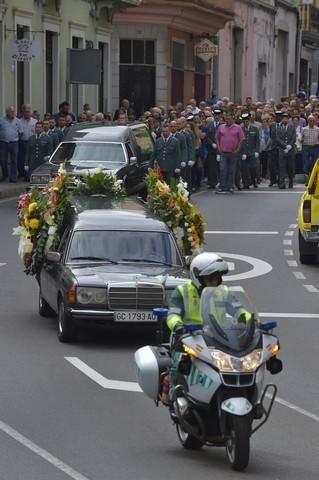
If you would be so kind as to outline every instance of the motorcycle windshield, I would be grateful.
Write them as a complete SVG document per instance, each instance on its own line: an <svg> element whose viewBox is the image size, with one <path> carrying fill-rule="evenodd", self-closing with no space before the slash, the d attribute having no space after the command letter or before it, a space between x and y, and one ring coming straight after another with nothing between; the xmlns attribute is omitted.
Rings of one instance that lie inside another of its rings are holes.
<svg viewBox="0 0 319 480"><path fill-rule="evenodd" d="M201 297L201 312L203 323L203 332L205 337L221 348L224 348L231 352L239 352L248 348L254 340L255 326L255 320L257 316L256 310L251 303L246 293L241 287L237 287L235 291L231 291L228 287L221 285L217 287L206 287L203 291Z"/></svg>

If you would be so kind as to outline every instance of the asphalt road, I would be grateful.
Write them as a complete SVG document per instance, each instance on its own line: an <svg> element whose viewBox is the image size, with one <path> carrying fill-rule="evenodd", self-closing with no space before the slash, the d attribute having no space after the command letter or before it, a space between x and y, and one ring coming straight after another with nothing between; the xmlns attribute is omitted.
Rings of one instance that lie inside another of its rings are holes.
<svg viewBox="0 0 319 480"><path fill-rule="evenodd" d="M133 353L137 348L152 341L149 333L139 330L134 333L105 331L85 331L75 345L64 345L57 342L54 319L42 319L37 312L37 286L34 279L26 277L17 254L18 237L12 237L11 232L16 223L14 201L0 201L0 381L1 385L0 408L0 480L150 480L193 478L201 479L214 478L220 480L243 478L275 480L319 480L319 391L318 356L319 289L318 266L301 266L298 261L296 218L299 195L295 190L282 192L266 188L257 192L237 192L233 195L216 195L209 190L192 196L207 218L206 249L224 253L230 264L229 285L243 285L265 319L278 318L278 332L281 342L284 372L275 377L268 377L279 386L279 401L275 405L269 422L252 438L250 466L244 475L231 471L223 449L204 448L201 452L188 452L181 448L164 407L155 408L152 402L141 393L106 389L75 368L65 357L76 357L106 378L134 382ZM246 278L256 260L263 260L255 266L254 278Z"/></svg>

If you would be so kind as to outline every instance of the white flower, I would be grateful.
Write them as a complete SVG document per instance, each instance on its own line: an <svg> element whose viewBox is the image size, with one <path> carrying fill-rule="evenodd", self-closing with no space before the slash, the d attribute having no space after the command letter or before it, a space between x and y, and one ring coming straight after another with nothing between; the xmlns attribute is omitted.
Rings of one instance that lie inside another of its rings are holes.
<svg viewBox="0 0 319 480"><path fill-rule="evenodd" d="M121 187L123 183L123 180L121 179L117 179L115 183L116 187Z"/></svg>
<svg viewBox="0 0 319 480"><path fill-rule="evenodd" d="M15 236L21 235L19 236L23 235L25 229L23 228L25 227L19 226L14 228L13 229L12 235L17 235Z"/></svg>
<svg viewBox="0 0 319 480"><path fill-rule="evenodd" d="M63 175L65 175L67 172L65 168L63 163L61 163L58 170L58 174Z"/></svg>
<svg viewBox="0 0 319 480"><path fill-rule="evenodd" d="M57 227L55 226L50 226L48 230L48 235L50 236L54 236L57 230Z"/></svg>
<svg viewBox="0 0 319 480"><path fill-rule="evenodd" d="M186 228L190 226L189 225L186 221L184 224Z"/></svg>

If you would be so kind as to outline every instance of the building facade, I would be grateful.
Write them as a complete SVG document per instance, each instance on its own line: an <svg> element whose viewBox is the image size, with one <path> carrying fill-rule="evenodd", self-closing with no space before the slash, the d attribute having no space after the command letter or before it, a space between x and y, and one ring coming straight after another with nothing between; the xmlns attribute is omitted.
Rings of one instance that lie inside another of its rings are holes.
<svg viewBox="0 0 319 480"><path fill-rule="evenodd" d="M0 109L1 115L6 105L14 105L19 112L23 103L31 103L33 108L42 112L56 112L60 102L66 99L70 101L74 113L81 113L84 102L90 103L94 111L107 111L111 109L112 81L111 62L111 21L116 8L124 8L141 4L139 0L108 1L98 0L94 2L82 0L0 0ZM101 60L100 85L91 85L67 84L67 50L71 48L92 48L100 50ZM30 62L15 61L12 54L15 39L31 39L37 47L37 58Z"/></svg>
<svg viewBox="0 0 319 480"><path fill-rule="evenodd" d="M297 90L299 72L299 18L296 6L285 0L268 1L254 0L235 0L234 9L234 19L226 24L224 29L219 34L218 81L217 90L220 95L229 97L237 101L244 101L249 95L255 101L261 101L271 97L277 99Z"/></svg>
<svg viewBox="0 0 319 480"><path fill-rule="evenodd" d="M300 67L300 87L305 90L309 94L315 94L319 93L319 0L314 0L310 1L300 0L299 8L300 10L301 38Z"/></svg>
<svg viewBox="0 0 319 480"><path fill-rule="evenodd" d="M112 39L112 69L113 109L117 108L120 99L127 98L132 102L138 114L152 106L162 104L167 105L174 104L179 101L186 102L189 98L203 99L208 95L211 87L211 61L205 62L198 57L194 55L194 48L201 38L213 37L233 16L233 0L199 0L195 2L191 0L143 0L141 6L114 15Z"/></svg>

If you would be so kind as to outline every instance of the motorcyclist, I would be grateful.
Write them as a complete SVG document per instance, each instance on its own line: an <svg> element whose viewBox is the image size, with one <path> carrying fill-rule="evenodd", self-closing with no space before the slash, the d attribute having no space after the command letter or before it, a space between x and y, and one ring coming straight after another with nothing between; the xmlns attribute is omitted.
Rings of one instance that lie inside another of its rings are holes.
<svg viewBox="0 0 319 480"><path fill-rule="evenodd" d="M228 264L218 254L211 252L207 252L197 255L192 261L190 267L190 275L191 279L186 284L178 286L173 293L170 302L167 320L168 329L177 333L178 331L183 332L183 325L189 323L197 323L202 324L202 320L200 312L200 298L202 290L206 287L217 287L222 284L222 276L228 273ZM226 298L230 295L228 287L224 286L220 293L221 296L220 301L222 305L229 303ZM218 318L218 307L215 309L216 315ZM244 315L245 320L245 312L241 311Z"/></svg>

